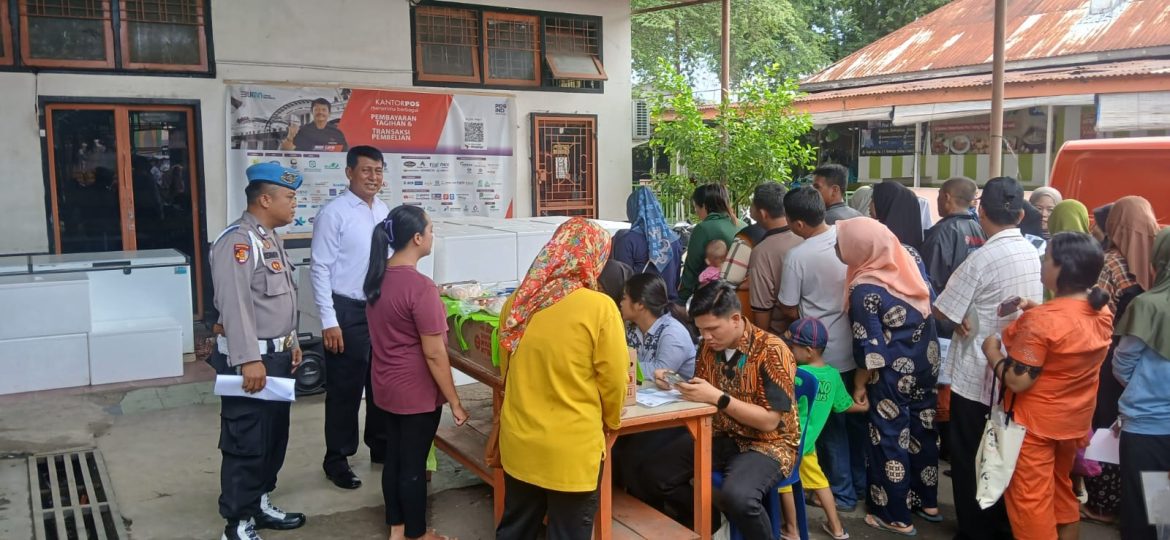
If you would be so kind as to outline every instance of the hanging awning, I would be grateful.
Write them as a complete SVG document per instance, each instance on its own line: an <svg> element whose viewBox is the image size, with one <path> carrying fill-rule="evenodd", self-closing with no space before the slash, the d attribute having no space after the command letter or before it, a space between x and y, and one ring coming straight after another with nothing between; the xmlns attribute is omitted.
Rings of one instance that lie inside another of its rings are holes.
<svg viewBox="0 0 1170 540"><path fill-rule="evenodd" d="M897 125L907 125L989 114L991 110L991 100L899 106L894 107L892 124ZM1004 110L1014 110L1042 106L1079 106L1094 105L1095 97L1092 93L1068 96L1052 96L1010 99L1004 101Z"/></svg>
<svg viewBox="0 0 1170 540"><path fill-rule="evenodd" d="M887 106L885 107L867 108L863 109L820 112L811 114L813 125L815 129L821 129L828 125L851 122L890 120L893 112L893 107Z"/></svg>
<svg viewBox="0 0 1170 540"><path fill-rule="evenodd" d="M1146 93L1101 94L1098 101L1096 125L1096 130L1100 132L1131 131L1158 129L1170 129L1170 92L1150 92Z"/></svg>

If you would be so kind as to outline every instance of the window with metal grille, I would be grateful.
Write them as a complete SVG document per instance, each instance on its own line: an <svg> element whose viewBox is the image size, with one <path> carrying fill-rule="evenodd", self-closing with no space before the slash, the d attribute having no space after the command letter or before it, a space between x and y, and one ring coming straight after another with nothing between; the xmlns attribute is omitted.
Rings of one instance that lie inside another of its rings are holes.
<svg viewBox="0 0 1170 540"><path fill-rule="evenodd" d="M28 66L49 67L114 68L113 33L110 2L101 0L20 0L19 4L22 62Z"/></svg>
<svg viewBox="0 0 1170 540"><path fill-rule="evenodd" d="M489 84L524 86L536 86L540 85L539 34L539 18L535 16L505 14L487 12L483 13L486 44L484 48L485 82Z"/></svg>
<svg viewBox="0 0 1170 540"><path fill-rule="evenodd" d="M481 82L479 59L480 33L476 10L421 6L414 9L415 35L415 61L418 81L477 83Z"/></svg>
<svg viewBox="0 0 1170 540"><path fill-rule="evenodd" d="M545 60L548 66L548 73L551 83L556 86L578 88L600 88L600 81L606 80L607 76L600 58L600 37L599 24L592 20L578 18L549 16L545 18Z"/></svg>
<svg viewBox="0 0 1170 540"><path fill-rule="evenodd" d="M202 0L121 0L121 43L123 54L123 66L130 69L207 70L207 51Z"/></svg>

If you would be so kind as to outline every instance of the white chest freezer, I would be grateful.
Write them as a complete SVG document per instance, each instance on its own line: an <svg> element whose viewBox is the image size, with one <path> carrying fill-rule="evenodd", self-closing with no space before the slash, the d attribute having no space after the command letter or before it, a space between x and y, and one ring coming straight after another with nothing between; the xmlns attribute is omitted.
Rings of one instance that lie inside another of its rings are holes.
<svg viewBox="0 0 1170 540"><path fill-rule="evenodd" d="M515 234L483 227L454 224L446 222L434 222L434 243L431 255L420 261L419 268L421 272L428 264L432 269L431 277L437 284L473 280L485 283L514 282L518 277Z"/></svg>
<svg viewBox="0 0 1170 540"><path fill-rule="evenodd" d="M84 273L37 275L29 274L0 276L0 332L0 340L73 334L83 334L90 331L91 323L90 300L90 282Z"/></svg>
<svg viewBox="0 0 1170 540"><path fill-rule="evenodd" d="M7 256L5 257L0 257L0 276L7 275L17 275L26 274L31 273L29 261L29 256Z"/></svg>
<svg viewBox="0 0 1170 540"><path fill-rule="evenodd" d="M194 352L194 337L190 263L185 255L173 249L31 256L31 269L34 275L47 274L83 274L88 277L92 321L96 323L143 319L171 318L182 330L182 352Z"/></svg>
<svg viewBox="0 0 1170 540"><path fill-rule="evenodd" d="M518 280L522 280L535 259L551 239L558 226L546 223L527 221L507 220L507 222L493 227L494 229L508 232L516 235Z"/></svg>

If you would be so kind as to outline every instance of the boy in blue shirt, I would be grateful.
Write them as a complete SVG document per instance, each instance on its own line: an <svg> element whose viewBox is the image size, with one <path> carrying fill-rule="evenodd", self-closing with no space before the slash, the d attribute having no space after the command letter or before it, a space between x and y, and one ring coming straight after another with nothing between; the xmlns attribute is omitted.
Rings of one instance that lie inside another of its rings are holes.
<svg viewBox="0 0 1170 540"><path fill-rule="evenodd" d="M846 388L837 369L824 363L822 355L828 342L828 330L817 318L807 317L792 322L784 336L800 369L814 376L819 382L817 397L810 406L804 402L799 402L799 417L801 425L805 426L804 451L799 470L803 488L814 493L826 515L827 520L821 528L835 540L845 540L849 538L837 513L835 501L828 481L821 469L817 457L815 443L831 413L861 413L867 410L866 406L855 403ZM781 535L784 540L797 538L795 503L790 488L781 488L781 499L785 525Z"/></svg>

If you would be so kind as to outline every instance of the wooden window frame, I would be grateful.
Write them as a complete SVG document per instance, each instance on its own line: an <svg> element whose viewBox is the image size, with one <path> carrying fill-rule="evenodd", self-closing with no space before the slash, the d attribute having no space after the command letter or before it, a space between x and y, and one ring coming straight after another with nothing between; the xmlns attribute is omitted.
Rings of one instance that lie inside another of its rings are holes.
<svg viewBox="0 0 1170 540"><path fill-rule="evenodd" d="M206 16L205 8L207 3L202 0L195 0L196 17L197 21L200 64L167 64L131 61L129 26L132 22L142 22L152 25L152 21L130 21L127 16L127 0L119 0L120 24L120 45L122 57L121 68L128 70L182 72L196 72L203 73L207 72L209 67Z"/></svg>
<svg viewBox="0 0 1170 540"><path fill-rule="evenodd" d="M555 52L545 52L545 59L549 66L549 70L554 80L575 80L604 81L609 80L603 65L600 60L596 55L588 54L571 54ZM559 56L571 57L586 57L592 60L597 69L597 73L560 72L551 58Z"/></svg>
<svg viewBox="0 0 1170 540"><path fill-rule="evenodd" d="M102 60L35 59L27 56L30 50L29 29L28 0L17 0L19 9L19 15L21 54L21 64L32 67L94 69L115 69L115 56L113 30L113 17L111 0L101 0L103 18L104 42L106 53L106 58Z"/></svg>
<svg viewBox="0 0 1170 540"><path fill-rule="evenodd" d="M485 85L528 87L540 87L542 83L541 68L541 61L543 53L540 36L543 25L542 18L536 15L515 14L485 11L482 14L482 36L481 43L483 54L483 81ZM488 27L489 21L498 21L527 23L532 26L532 45L534 77L530 80L524 79L492 78L490 74L490 57L492 50L488 42Z"/></svg>
<svg viewBox="0 0 1170 540"><path fill-rule="evenodd" d="M4 50L0 54L0 66L10 66L14 64L14 55L15 45L12 38L13 34L9 18L9 4L8 0L0 0L0 46Z"/></svg>
<svg viewBox="0 0 1170 540"><path fill-rule="evenodd" d="M472 64L473 75L467 76L436 74L426 73L423 50L424 45L435 44L421 41L418 36L417 25L417 18L420 13L428 13L458 11L470 13L473 19L478 19L478 14L475 9L432 6L416 6L412 12L412 22L415 28L415 33L413 37L415 53L416 77L418 81L446 83L461 83L478 84L482 82L479 50L482 46L484 37L482 32L477 38L475 43L469 47L468 53ZM477 20L473 28L480 28Z"/></svg>

